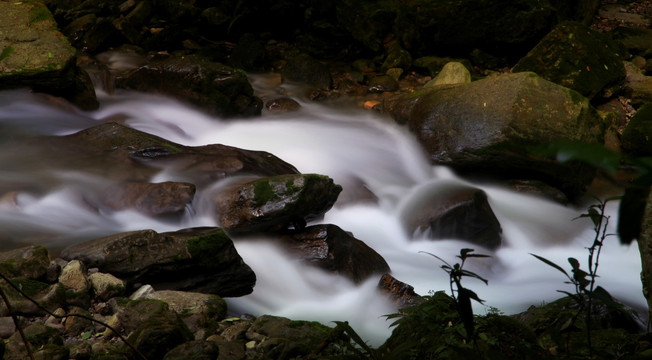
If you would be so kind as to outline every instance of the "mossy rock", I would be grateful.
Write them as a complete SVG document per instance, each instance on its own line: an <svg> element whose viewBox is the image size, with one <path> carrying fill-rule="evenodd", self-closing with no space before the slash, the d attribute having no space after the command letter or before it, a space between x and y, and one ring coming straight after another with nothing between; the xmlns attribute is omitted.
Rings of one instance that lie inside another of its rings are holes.
<svg viewBox="0 0 652 360"><path fill-rule="evenodd" d="M132 331L127 340L131 344L141 353L150 359L160 359L170 350L178 345L193 339L193 335L178 314L170 310L167 304L160 300L137 300L129 302L122 313L118 315L121 323L126 331Z"/></svg>
<svg viewBox="0 0 652 360"><path fill-rule="evenodd" d="M638 109L627 125L622 134L621 139L623 149L629 153L636 156L648 156L652 155L652 103L646 103Z"/></svg>
<svg viewBox="0 0 652 360"><path fill-rule="evenodd" d="M340 185L334 184L333 180L327 176L315 174L290 174L253 180L228 186L215 196L216 210L219 224L229 233L253 233L267 231L278 231L286 229L290 226L297 228L305 227L305 223L321 216L333 206L342 189Z"/></svg>
<svg viewBox="0 0 652 360"><path fill-rule="evenodd" d="M19 277L37 280L42 279L46 276L50 261L48 250L44 246L34 245L0 253L0 272L8 277Z"/></svg>
<svg viewBox="0 0 652 360"><path fill-rule="evenodd" d="M547 352L538 346L536 337L530 328L512 318L497 314L475 317L475 339L473 343L468 341L454 300L443 292L437 292L431 296L426 297L426 301L410 308L402 309L397 324L390 337L378 350L382 355L390 358L397 357L404 359L476 359L547 359Z"/></svg>
<svg viewBox="0 0 652 360"><path fill-rule="evenodd" d="M608 86L614 85L625 78L625 70L623 64L623 52L620 46L607 35L590 29L578 22L566 22L559 25L545 37L525 56L513 67L513 72L532 71L550 81L572 89L589 98L593 98Z"/></svg>

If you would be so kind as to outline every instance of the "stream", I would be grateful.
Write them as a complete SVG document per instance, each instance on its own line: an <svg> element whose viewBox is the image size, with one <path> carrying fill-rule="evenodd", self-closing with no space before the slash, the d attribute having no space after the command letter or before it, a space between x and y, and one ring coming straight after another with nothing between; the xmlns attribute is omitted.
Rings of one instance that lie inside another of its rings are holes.
<svg viewBox="0 0 652 360"><path fill-rule="evenodd" d="M516 193L496 184L474 183L457 176L448 168L431 165L411 135L386 116L342 102L323 104L297 99L303 107L298 111L279 114L265 112L257 118L223 120L209 116L181 102L160 96L121 91L111 95L97 92L102 106L97 111L87 112L62 108L26 91L0 91L0 190L9 189L11 184L21 184L20 190L9 195L0 193L0 250L39 243L54 250L73 243L118 232L151 228L160 232L196 226L217 226L206 194L198 192L183 218L175 222L157 220L129 211L106 213L90 210L80 195L104 181L80 171L58 171L12 151L8 144L15 140L40 135L65 135L95 125L104 119L120 116L131 127L191 146L219 143L246 149L267 151L295 166L300 172L326 174L346 189L339 202L318 223L332 223L350 232L382 255L390 266L394 277L413 286L419 295L441 290L450 291L448 276L440 267L442 262L422 252L430 252L454 264L461 248L472 248L491 257L470 259L466 266L489 281L488 285L474 279L464 279L463 283L485 300L485 306L474 303L474 309L479 315L497 309L509 315L560 297L558 290L574 291L560 272L535 259L530 253L550 259L571 272L566 258L576 257L584 268L594 233L591 220L577 218L591 202L575 207L562 205L536 197ZM397 311L376 289L377 277L357 286L347 279L331 275L288 258L262 237L235 240L237 250L257 275L257 284L252 295L227 300L233 313L269 314L325 322L347 320L370 344L379 345L390 335L390 322L383 316ZM503 228L503 247L493 251L454 239L433 241L406 234L400 221L412 204L428 193L442 191L461 184L482 188ZM637 245L623 246L615 236L608 238L601 254L598 283L623 302L642 312L647 310L639 275L641 267ZM343 201L356 193L345 193L363 183L378 201ZM272 93L269 76L260 75L251 79L258 95ZM608 206L611 232L615 232L618 204L614 202ZM174 175L163 170L152 181L174 181ZM40 185L49 191L33 193L26 184Z"/></svg>

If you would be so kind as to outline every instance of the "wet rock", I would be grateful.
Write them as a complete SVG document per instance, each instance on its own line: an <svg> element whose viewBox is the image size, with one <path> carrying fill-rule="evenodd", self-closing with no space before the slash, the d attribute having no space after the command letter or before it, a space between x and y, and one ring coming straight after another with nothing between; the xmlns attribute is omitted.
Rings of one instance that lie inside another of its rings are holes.
<svg viewBox="0 0 652 360"><path fill-rule="evenodd" d="M648 54L652 48L652 29L642 28L623 27L619 27L612 32L613 38L623 44L623 45L631 54Z"/></svg>
<svg viewBox="0 0 652 360"><path fill-rule="evenodd" d="M37 245L25 247L3 252L0 252L0 272L7 277L20 277L37 280L46 278L50 262L48 250L45 247Z"/></svg>
<svg viewBox="0 0 652 360"><path fill-rule="evenodd" d="M282 113L299 110L301 106L298 102L293 99L286 97L282 97L270 100L265 103L265 108L269 111L275 113Z"/></svg>
<svg viewBox="0 0 652 360"><path fill-rule="evenodd" d="M622 63L623 59L619 45L607 35L591 30L578 22L566 22L559 25L545 37L525 56L513 67L513 72L532 71L550 81L577 91L588 98L592 98L608 86L616 84L625 78L625 71Z"/></svg>
<svg viewBox="0 0 652 360"><path fill-rule="evenodd" d="M400 218L408 234L412 236L434 239L455 239L466 240L493 250L501 245L502 233L501 226L489 204L485 192L479 189L454 183L450 183L431 188L423 188L411 198L401 212Z"/></svg>
<svg viewBox="0 0 652 360"><path fill-rule="evenodd" d="M61 96L87 110L95 109L99 106L93 89L88 87L90 79L86 73L75 66L75 50L68 41L59 31L52 15L46 6L39 2L21 2L15 3L1 2L0 7L0 30L3 36L0 40L0 89L28 87L36 91Z"/></svg>
<svg viewBox="0 0 652 360"><path fill-rule="evenodd" d="M253 90L244 72L196 55L186 55L184 56L172 56L167 59L155 60L144 66L120 74L116 79L116 87L168 95L198 106L212 114L225 117L261 115L262 101L253 95Z"/></svg>
<svg viewBox="0 0 652 360"><path fill-rule="evenodd" d="M138 283L154 285L157 289L169 289L202 292L226 296L241 296L251 292L255 281L255 274L243 261L235 249L231 240L221 228L193 228L167 233L158 233L152 230L133 231L114 235L67 247L61 253L62 258L71 260L76 259L83 261L87 266L99 268L103 272L111 273L127 281L128 286Z"/></svg>
<svg viewBox="0 0 652 360"><path fill-rule="evenodd" d="M310 264L315 265L325 270L344 276L357 283L361 282L372 276L390 272L389 266L381 255L349 233L334 225L315 225L282 237L281 242L282 246L289 249L293 256L297 257Z"/></svg>
<svg viewBox="0 0 652 360"><path fill-rule="evenodd" d="M384 274L381 278L378 284L378 289L389 297L391 301L395 304L398 309L417 305L423 302L424 300L421 296L417 294L412 286L398 280L389 274Z"/></svg>
<svg viewBox="0 0 652 360"><path fill-rule="evenodd" d="M430 157L431 162L450 166L462 174L472 174L501 179L512 178L541 180L560 189L572 200L584 192L594 173L592 169L578 164L561 164L530 151L530 146L561 141L603 142L602 120L586 98L574 91L547 81L532 73L518 73L494 76L465 85L432 88L390 99L384 103L384 107L398 123L407 125Z"/></svg>
<svg viewBox="0 0 652 360"><path fill-rule="evenodd" d="M164 217L177 216L183 214L187 206L192 202L195 192L195 185L188 183L175 182L149 183L129 182L114 186L106 190L102 197L103 202L115 210L133 209L149 216L159 216Z"/></svg>
<svg viewBox="0 0 652 360"><path fill-rule="evenodd" d="M561 204L566 204L569 202L567 197L559 190L540 181L532 180L509 180L508 184L510 188L519 193L531 195L555 201Z"/></svg>
<svg viewBox="0 0 652 360"><path fill-rule="evenodd" d="M163 360L167 360L206 359L217 359L219 355L219 346L212 342L203 340L196 340L194 341L186 342L174 348L164 355Z"/></svg>
<svg viewBox="0 0 652 360"><path fill-rule="evenodd" d="M214 198L216 211L219 224L227 231L233 233L250 233L286 230L290 225L300 229L308 222L321 216L332 207L342 189L339 185L334 184L332 179L326 176L313 174L298 174L294 175L284 175L259 179L243 183L231 184L220 191Z"/></svg>
<svg viewBox="0 0 652 360"><path fill-rule="evenodd" d="M381 76L376 76L370 79L367 88L368 92L372 93L376 93L389 92L398 90L399 86L398 82L390 75L379 75Z"/></svg>
<svg viewBox="0 0 652 360"><path fill-rule="evenodd" d="M459 62L450 62L443 66L443 67L439 73L432 80L425 84L425 87L430 87L442 85L467 84L471 82L471 75L469 71L466 66Z"/></svg>
<svg viewBox="0 0 652 360"><path fill-rule="evenodd" d="M625 151L637 156L648 156L652 155L652 139L650 139L650 134L652 134L652 103L647 103L638 109L625 128L621 136L622 146Z"/></svg>
<svg viewBox="0 0 652 360"><path fill-rule="evenodd" d="M16 332L16 327L12 317L8 316L3 316L5 317L0 317L0 338L5 339L9 338L10 336Z"/></svg>
<svg viewBox="0 0 652 360"><path fill-rule="evenodd" d="M289 58L286 64L281 71L284 81L293 81L308 84L317 88L318 89L327 90L331 89L333 80L329 68L324 64L316 60L309 55L305 54L299 54Z"/></svg>
<svg viewBox="0 0 652 360"><path fill-rule="evenodd" d="M124 311L117 315L121 326L126 333L130 334L127 340L132 345L141 353L149 359L161 359L169 351L175 347L188 341L192 340L192 334L187 327L178 314L171 310L166 303L156 300L138 300L130 301L125 307Z"/></svg>
<svg viewBox="0 0 652 360"><path fill-rule="evenodd" d="M100 301L106 301L115 296L121 296L125 293L126 287L124 281L110 274L97 272L87 276L93 292L94 298Z"/></svg>
<svg viewBox="0 0 652 360"><path fill-rule="evenodd" d="M67 136L43 138L34 143L29 143L24 152L37 152L40 160L48 166L63 168L69 166L76 169L83 168L90 173L100 177L117 181L131 181L146 182L156 173L165 168L182 181L190 182L199 187L209 184L226 177L238 175L251 175L268 176L297 173L296 169L291 165L266 152L245 150L219 144L191 147L175 143L162 138L115 123L104 123Z"/></svg>

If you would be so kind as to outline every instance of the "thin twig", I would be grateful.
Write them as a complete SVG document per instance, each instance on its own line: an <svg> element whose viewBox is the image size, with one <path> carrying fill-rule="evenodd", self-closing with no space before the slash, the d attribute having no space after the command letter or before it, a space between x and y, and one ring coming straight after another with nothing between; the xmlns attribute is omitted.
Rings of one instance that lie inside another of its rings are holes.
<svg viewBox="0 0 652 360"><path fill-rule="evenodd" d="M26 337L22 328L19 323L18 319L14 313L7 297L0 286L0 295L5 303L7 307L8 312L12 318L15 325L21 337L24 344L29 357L31 360L35 360L35 358L30 345Z"/></svg>

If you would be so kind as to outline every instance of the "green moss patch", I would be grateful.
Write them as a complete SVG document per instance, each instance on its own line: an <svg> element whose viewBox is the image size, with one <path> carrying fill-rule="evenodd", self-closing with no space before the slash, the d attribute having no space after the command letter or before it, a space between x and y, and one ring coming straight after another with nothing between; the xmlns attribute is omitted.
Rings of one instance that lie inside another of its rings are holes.
<svg viewBox="0 0 652 360"><path fill-rule="evenodd" d="M35 5L30 11L29 16L29 23L32 24L50 20L54 21L52 15L48 9L44 6L39 5Z"/></svg>
<svg viewBox="0 0 652 360"><path fill-rule="evenodd" d="M15 50L16 49L12 46L7 46L9 47L4 48L2 52L0 54L0 61L2 61L10 56Z"/></svg>
<svg viewBox="0 0 652 360"><path fill-rule="evenodd" d="M262 179L254 183L254 206L261 206L276 198L277 197L272 186L271 185L268 179Z"/></svg>

